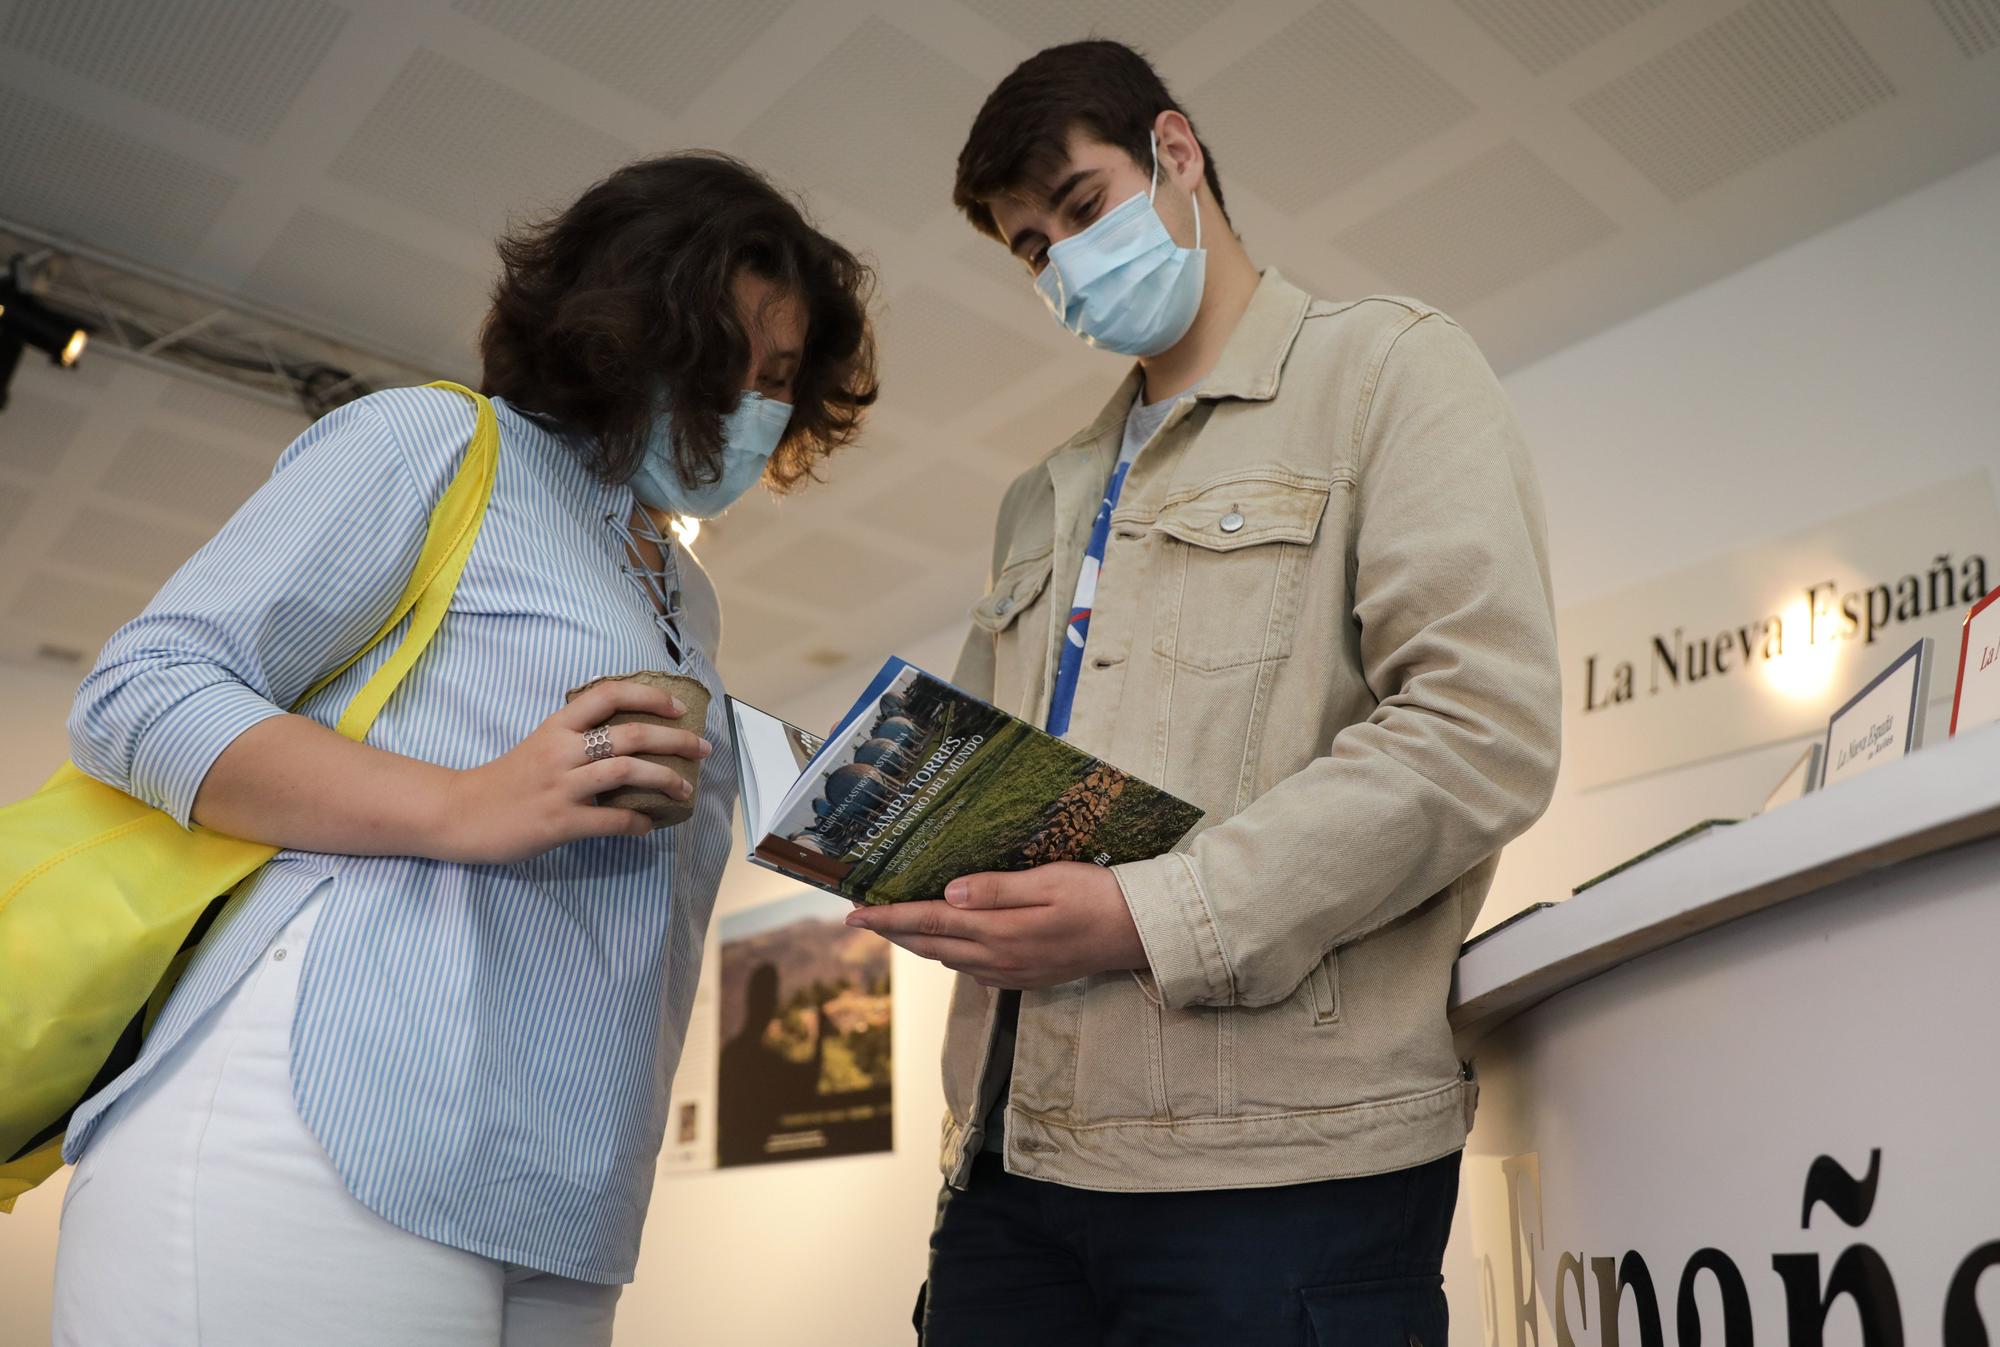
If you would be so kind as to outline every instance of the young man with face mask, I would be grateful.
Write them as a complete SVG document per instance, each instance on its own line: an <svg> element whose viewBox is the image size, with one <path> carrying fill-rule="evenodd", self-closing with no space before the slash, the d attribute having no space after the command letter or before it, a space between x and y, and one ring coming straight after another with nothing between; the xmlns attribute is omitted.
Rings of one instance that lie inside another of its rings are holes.
<svg viewBox="0 0 2000 1347"><path fill-rule="evenodd" d="M1117 43L1086 42L1044 51L1006 77L979 112L960 158L955 200L974 225L1020 257L1057 320L1086 342L1136 357L1137 365L1094 421L1013 484L998 514L991 593L976 606L958 684L1203 807L1203 825L1171 855L1107 869L1077 862L955 880L941 902L859 911L852 920L961 972L945 1045L945 1177L921 1330L930 1345L1446 1343L1440 1270L1476 1088L1454 1053L1445 1011L1450 968L1491 881L1500 848L1540 815L1557 772L1559 689L1540 506L1526 447L1499 386L1471 341L1450 318L1410 299L1316 300L1250 260L1230 226L1212 157L1149 64Z"/></svg>

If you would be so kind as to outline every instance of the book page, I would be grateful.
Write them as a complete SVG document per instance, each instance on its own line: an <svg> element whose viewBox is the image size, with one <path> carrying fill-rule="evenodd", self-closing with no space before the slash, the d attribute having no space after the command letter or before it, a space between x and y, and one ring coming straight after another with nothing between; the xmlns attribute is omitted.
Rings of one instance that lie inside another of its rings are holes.
<svg viewBox="0 0 2000 1347"><path fill-rule="evenodd" d="M729 704L744 807L745 833L751 847L770 830L780 804L823 743L817 737L749 704L730 697Z"/></svg>
<svg viewBox="0 0 2000 1347"><path fill-rule="evenodd" d="M823 780L843 767L854 763L863 747L875 734L875 728L884 715L881 707L885 698L898 699L920 675L921 671L898 660L891 660L880 675L872 682L848 718L821 747L773 811L767 833L787 835L814 822L810 801L823 793Z"/></svg>
<svg viewBox="0 0 2000 1347"><path fill-rule="evenodd" d="M844 746L851 747L862 726L874 717L879 700L899 687L906 687L920 671L898 658L890 657L835 729L820 745L792 788L772 813L778 823L787 818L816 790L813 782L843 764L838 758Z"/></svg>

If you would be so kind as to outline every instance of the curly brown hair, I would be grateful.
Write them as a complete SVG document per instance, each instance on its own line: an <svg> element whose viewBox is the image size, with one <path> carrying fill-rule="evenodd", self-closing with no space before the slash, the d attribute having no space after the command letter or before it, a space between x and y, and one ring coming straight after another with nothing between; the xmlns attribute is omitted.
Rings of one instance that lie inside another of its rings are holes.
<svg viewBox="0 0 2000 1347"><path fill-rule="evenodd" d="M817 462L854 439L878 389L869 305L875 281L871 268L813 226L795 203L749 166L719 153L686 151L619 168L554 217L516 227L498 242L502 270L480 336L483 390L565 433L591 471L607 482L627 481L640 465L649 426L663 407L672 419L676 467L691 485L718 481L722 459L722 422L741 394L751 347L737 314L732 282L744 268L800 301L808 324L789 425L764 474L767 484L782 491L813 475Z"/></svg>

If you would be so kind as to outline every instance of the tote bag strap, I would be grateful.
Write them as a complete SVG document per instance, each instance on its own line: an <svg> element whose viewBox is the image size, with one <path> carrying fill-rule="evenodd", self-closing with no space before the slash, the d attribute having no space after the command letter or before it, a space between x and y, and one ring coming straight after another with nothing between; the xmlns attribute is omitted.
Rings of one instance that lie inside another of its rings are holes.
<svg viewBox="0 0 2000 1347"><path fill-rule="evenodd" d="M496 478L499 439L496 417L489 399L457 383L438 381L426 386L451 391L469 398L476 407L476 425L465 457L431 516L422 550L394 610L368 642L305 692L294 706L304 705L388 636L408 616L410 627L387 660L354 695L334 728L355 741L364 741L376 717L433 638L447 610L482 521Z"/></svg>
<svg viewBox="0 0 2000 1347"><path fill-rule="evenodd" d="M445 614L485 513L495 479L499 444L497 421L488 398L449 380L426 385L462 394L476 404L477 420L467 454L430 518L423 549L395 609L371 638L337 667L314 683L293 705L294 712L319 693L388 636L415 609L412 626L384 666L355 695L334 728L357 742L364 740L375 718L432 639ZM82 771L67 761L40 788L45 790L83 778Z"/></svg>

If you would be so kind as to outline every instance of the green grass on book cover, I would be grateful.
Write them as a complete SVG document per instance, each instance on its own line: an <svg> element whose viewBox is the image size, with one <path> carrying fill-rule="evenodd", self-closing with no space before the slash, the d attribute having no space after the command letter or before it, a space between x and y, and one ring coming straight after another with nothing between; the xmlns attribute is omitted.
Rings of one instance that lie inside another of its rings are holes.
<svg viewBox="0 0 2000 1347"><path fill-rule="evenodd" d="M1152 857L1170 849L1201 817L1197 808L922 672L911 668L891 685L893 717L914 727L893 755L885 751L839 802L823 801L812 816L795 813L792 823L808 823L800 833L781 827L777 841L825 848L826 861L808 860L818 876L843 895L870 905L939 898L947 882L965 874L1023 869L1056 861L1090 861L1109 866ZM849 806L870 793L862 809Z"/></svg>

